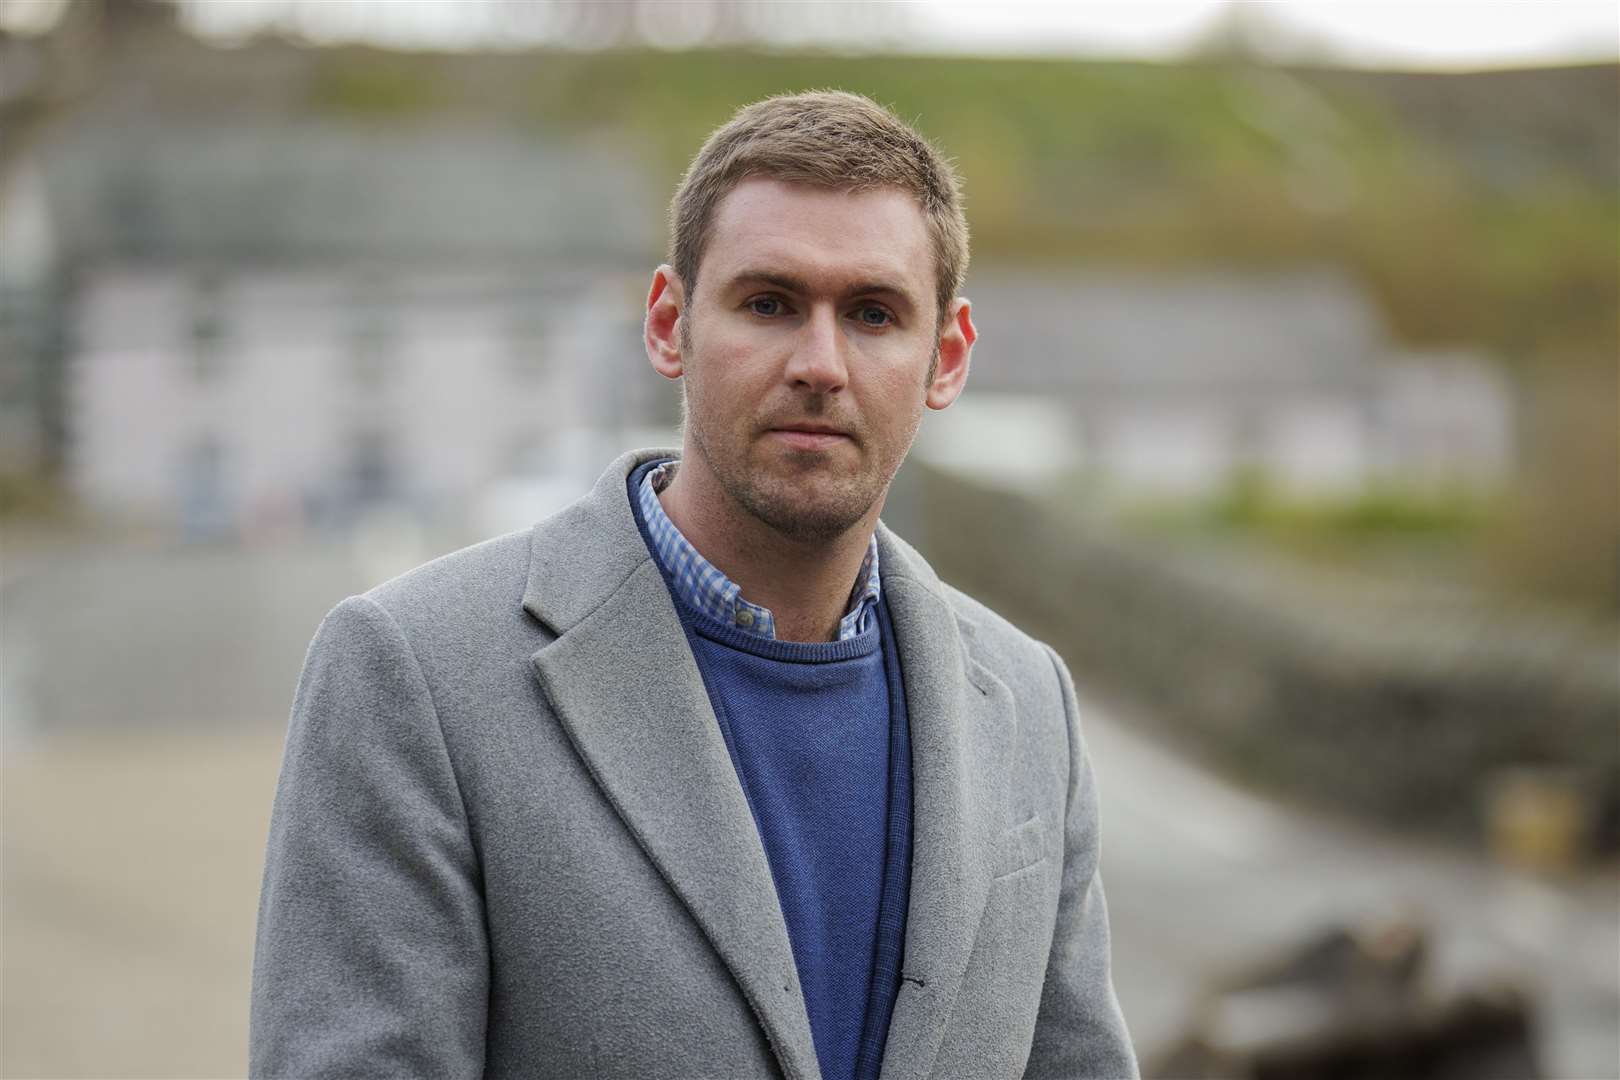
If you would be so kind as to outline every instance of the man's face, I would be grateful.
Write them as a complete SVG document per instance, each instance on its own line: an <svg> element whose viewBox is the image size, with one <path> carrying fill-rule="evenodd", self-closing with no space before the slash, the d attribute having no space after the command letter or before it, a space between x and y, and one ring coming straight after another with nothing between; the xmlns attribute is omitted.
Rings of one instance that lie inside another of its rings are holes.
<svg viewBox="0 0 1620 1080"><path fill-rule="evenodd" d="M800 540L829 540L874 514L915 436L925 404L942 409L960 388L960 377L944 389L929 378L939 343L932 257L924 215L910 195L890 188L851 194L761 178L740 183L717 207L696 290L680 310L678 372L685 380L688 458L681 468L702 470L735 505L785 535ZM963 309L959 315L971 346L971 326Z"/></svg>

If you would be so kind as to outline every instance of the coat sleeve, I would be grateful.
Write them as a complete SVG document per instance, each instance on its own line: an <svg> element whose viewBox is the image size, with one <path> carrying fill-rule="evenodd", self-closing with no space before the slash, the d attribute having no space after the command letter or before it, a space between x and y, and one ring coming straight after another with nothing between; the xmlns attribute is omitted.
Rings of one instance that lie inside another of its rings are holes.
<svg viewBox="0 0 1620 1080"><path fill-rule="evenodd" d="M252 985L249 1070L253 1077L476 1076L483 1071L489 976L488 950L478 866L465 809L425 678L401 629L380 605L364 597L352 597L328 614L311 644L296 693L271 822L258 919Z"/></svg>
<svg viewBox="0 0 1620 1080"><path fill-rule="evenodd" d="M1065 822L1065 847L1057 919L1026 1077L1071 1080L1078 1078L1137 1078L1137 1062L1112 984L1110 968L1110 936L1102 882L1098 874L1099 838L1097 797L1079 728L1077 704L1069 672L1055 652L1046 648L1060 683L1069 743L1069 776Z"/></svg>

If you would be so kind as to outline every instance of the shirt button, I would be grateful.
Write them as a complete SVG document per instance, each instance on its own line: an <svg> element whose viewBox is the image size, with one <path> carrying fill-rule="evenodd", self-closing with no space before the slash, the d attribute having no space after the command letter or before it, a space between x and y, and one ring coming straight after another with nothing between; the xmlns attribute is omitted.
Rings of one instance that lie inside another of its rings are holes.
<svg viewBox="0 0 1620 1080"><path fill-rule="evenodd" d="M735 619L737 625L745 627L751 626L754 621L754 616L750 611L742 610L736 614Z"/></svg>

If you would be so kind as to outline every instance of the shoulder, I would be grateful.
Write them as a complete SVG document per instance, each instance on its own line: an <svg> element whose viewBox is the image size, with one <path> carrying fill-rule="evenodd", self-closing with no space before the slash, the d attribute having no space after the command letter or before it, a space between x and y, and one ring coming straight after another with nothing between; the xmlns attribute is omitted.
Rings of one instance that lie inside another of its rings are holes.
<svg viewBox="0 0 1620 1080"><path fill-rule="evenodd" d="M402 623L413 623L425 616L440 618L482 614L482 610L509 601L514 609L520 602L529 567L532 530L527 529L503 535L441 556L370 589L363 595Z"/></svg>
<svg viewBox="0 0 1620 1080"><path fill-rule="evenodd" d="M306 656L299 698L313 709L338 704L355 716L377 713L380 702L409 700L429 707L449 737L472 706L524 692L527 658L547 641L544 630L522 607L530 550L530 532L512 533L442 556L338 604L323 620ZM331 697L330 689L341 689L342 699Z"/></svg>
<svg viewBox="0 0 1620 1080"><path fill-rule="evenodd" d="M507 641L528 621L521 606L530 559L530 530L501 536L439 557L341 603L329 615L322 629L338 631L345 638L366 626L372 635L405 643L420 661L435 657L446 659Z"/></svg>

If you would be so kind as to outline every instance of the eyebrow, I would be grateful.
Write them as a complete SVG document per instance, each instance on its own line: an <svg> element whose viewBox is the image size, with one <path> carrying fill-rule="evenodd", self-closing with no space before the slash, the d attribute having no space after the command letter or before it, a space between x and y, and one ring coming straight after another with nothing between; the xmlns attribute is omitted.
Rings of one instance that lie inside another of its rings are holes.
<svg viewBox="0 0 1620 1080"><path fill-rule="evenodd" d="M728 287L757 283L768 285L788 291L803 294L811 292L812 288L806 280L793 275L765 270L744 269L730 278ZM902 286L878 279L858 282L853 288L845 290L844 297L851 297L861 295L884 294L896 297L915 307L917 301L909 290Z"/></svg>

